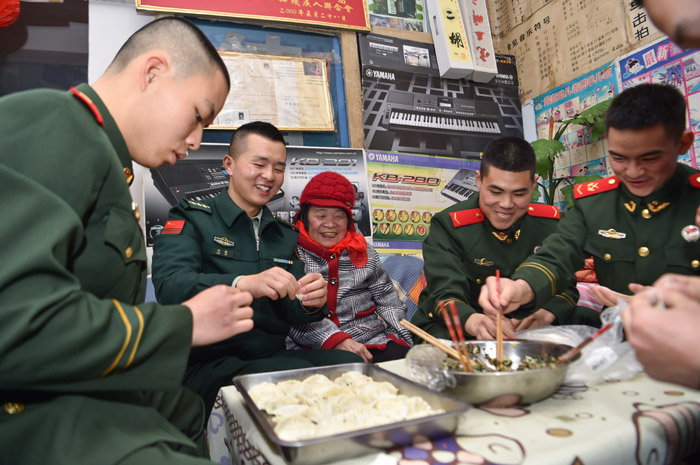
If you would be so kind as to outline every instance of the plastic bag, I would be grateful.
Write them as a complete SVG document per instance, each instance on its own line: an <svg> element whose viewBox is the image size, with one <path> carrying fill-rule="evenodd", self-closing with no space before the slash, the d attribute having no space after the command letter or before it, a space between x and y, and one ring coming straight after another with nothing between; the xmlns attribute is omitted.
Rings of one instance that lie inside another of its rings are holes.
<svg viewBox="0 0 700 465"><path fill-rule="evenodd" d="M408 352L406 356L406 363L411 375L411 379L420 384L424 385L433 390L442 391L447 387L454 388L456 385L456 381L453 375L444 365L444 361L448 356L435 347L429 344L416 344Z"/></svg>
<svg viewBox="0 0 700 465"><path fill-rule="evenodd" d="M623 341L624 335L621 314L622 309L627 305L626 301L620 300L616 306L605 309L601 314L602 325L613 322L612 328L601 335L582 350L580 358L569 366L565 382L570 383L579 383L594 384L606 381L628 379L644 369L636 358L634 350L627 342ZM561 326L547 326L531 330L527 330L517 333L518 339L553 342L576 346L595 333L597 328L581 325L563 325Z"/></svg>

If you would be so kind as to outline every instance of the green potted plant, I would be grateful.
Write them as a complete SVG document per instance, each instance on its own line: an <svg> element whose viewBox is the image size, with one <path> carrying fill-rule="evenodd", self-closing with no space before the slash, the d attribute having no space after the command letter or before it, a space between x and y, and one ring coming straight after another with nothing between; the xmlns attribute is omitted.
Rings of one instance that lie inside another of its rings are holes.
<svg viewBox="0 0 700 465"><path fill-rule="evenodd" d="M567 208L573 204L573 185L602 178L596 175L580 176L568 176L560 178L554 178L554 167L556 158L565 150L565 146L560 140L569 125L580 125L591 129L591 141L597 141L606 131L604 115L612 100L610 99L599 103L579 113L575 114L572 118L563 120L550 120L549 139L539 139L531 143L536 155L536 173L539 177L537 182L539 188L534 190L532 196L532 201L537 203L544 192L544 203L553 205L557 189L561 187L562 193L566 201ZM559 123L556 133L553 134L554 123Z"/></svg>

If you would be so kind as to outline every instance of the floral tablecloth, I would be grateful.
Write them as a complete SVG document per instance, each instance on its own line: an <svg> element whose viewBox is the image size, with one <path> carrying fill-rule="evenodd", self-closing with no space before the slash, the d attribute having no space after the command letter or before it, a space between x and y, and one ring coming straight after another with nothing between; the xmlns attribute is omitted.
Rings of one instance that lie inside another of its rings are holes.
<svg viewBox="0 0 700 465"><path fill-rule="evenodd" d="M471 408L460 417L458 429L452 437L343 460L332 465L434 465L465 464L532 465L669 464L688 455L700 446L700 392L653 380L641 372L631 379L594 385L566 384L552 397L533 405L499 409ZM208 425L208 436L211 458L217 464L285 464L284 459L265 438L246 409L243 399L233 386L221 388ZM383 368L409 378L405 361L399 360L380 364Z"/></svg>

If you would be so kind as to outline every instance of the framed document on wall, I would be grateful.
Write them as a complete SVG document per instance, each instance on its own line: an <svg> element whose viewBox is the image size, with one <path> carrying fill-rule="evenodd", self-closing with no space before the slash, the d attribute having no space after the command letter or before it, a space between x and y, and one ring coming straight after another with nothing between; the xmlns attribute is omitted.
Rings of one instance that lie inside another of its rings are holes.
<svg viewBox="0 0 700 465"><path fill-rule="evenodd" d="M365 31L370 30L366 0L267 0L261 1L247 0L243 1L219 0L135 0L137 9L189 14L233 17L281 22L303 23L318 26Z"/></svg>
<svg viewBox="0 0 700 465"><path fill-rule="evenodd" d="M328 76L325 59L262 55L228 52L219 52L228 68L231 78L231 88L224 107L210 127L214 129L234 129L250 121L267 121L283 131L333 131L334 127Z"/></svg>

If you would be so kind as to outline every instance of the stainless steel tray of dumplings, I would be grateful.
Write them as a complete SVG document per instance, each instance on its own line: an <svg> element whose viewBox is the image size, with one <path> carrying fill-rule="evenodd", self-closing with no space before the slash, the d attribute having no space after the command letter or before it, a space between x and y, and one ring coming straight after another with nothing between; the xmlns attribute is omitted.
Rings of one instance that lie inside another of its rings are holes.
<svg viewBox="0 0 700 465"><path fill-rule="evenodd" d="M371 453L375 453L398 446L405 446L431 439L437 439L451 435L456 431L460 415L468 409L467 404L455 398L428 388L372 364L354 363L322 367L245 375L234 377L234 384L244 399L249 411L274 448L278 449L286 462L292 465L304 465L325 464L334 461ZM258 408L249 394L250 389L263 382L277 383L293 379L301 381L312 375L321 374L332 380L349 371L358 371L378 382L388 381L399 389L399 394L422 397L434 409L440 409L444 412L424 417L326 436L296 441L286 441L279 438L275 432L269 415Z"/></svg>

